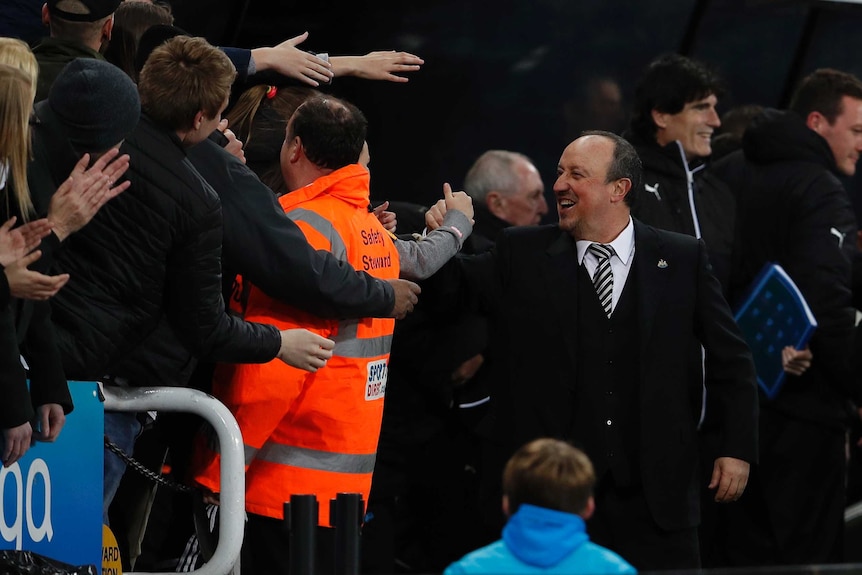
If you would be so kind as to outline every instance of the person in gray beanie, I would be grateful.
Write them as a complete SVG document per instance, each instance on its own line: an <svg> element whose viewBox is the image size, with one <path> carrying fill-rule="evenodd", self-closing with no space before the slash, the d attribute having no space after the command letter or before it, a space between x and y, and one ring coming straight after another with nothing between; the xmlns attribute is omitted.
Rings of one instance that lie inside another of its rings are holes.
<svg viewBox="0 0 862 575"><path fill-rule="evenodd" d="M77 58L68 64L56 79L49 93L48 105L66 132L70 144L77 152L101 153L121 143L137 124L140 116L140 101L137 89L129 77L116 67L104 61L86 58Z"/></svg>

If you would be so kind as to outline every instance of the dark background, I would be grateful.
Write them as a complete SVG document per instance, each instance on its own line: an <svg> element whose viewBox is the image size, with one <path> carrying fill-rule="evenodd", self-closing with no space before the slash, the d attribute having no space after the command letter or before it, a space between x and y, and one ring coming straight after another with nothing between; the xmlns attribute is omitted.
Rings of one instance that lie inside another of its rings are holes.
<svg viewBox="0 0 862 575"><path fill-rule="evenodd" d="M331 91L356 103L369 116L374 198L433 203L440 195L444 180L459 188L468 167L481 152L494 147L520 151L533 158L550 190L560 152L583 128L621 130L627 121L634 83L646 64L661 53L672 51L698 58L717 68L727 81L729 92L719 103L719 112L746 103L783 107L798 80L818 67L833 67L862 75L862 0L427 0L423 2L312 0L169 0L179 26L218 45L246 47L273 45L308 30L311 36L301 48L338 55L393 49L416 53L427 63L404 84L339 78ZM43 0L0 0L0 35L20 36L34 44L44 32L38 18ZM618 102L597 100L589 94L597 79L613 86L619 94ZM862 175L848 185L850 192L862 189Z"/></svg>
<svg viewBox="0 0 862 575"><path fill-rule="evenodd" d="M532 157L550 190L561 149L582 129L597 128L620 130L627 120L634 82L649 60L670 50L696 57L716 67L727 81L729 93L720 103L720 113L737 104L753 103L782 107L799 78L819 67L835 67L862 76L862 7L855 3L775 0L508 0L437 0L432 2L356 1L173 0L178 25L217 44L249 47L272 45L308 30L311 35L302 48L339 55L386 49L404 50L421 56L427 63L404 84L338 78L331 91L356 103L369 116L374 198L432 203L438 198L444 180L460 187L467 168L480 153L489 148L515 149ZM616 81L622 96L621 108L597 109L587 104L589 80L601 77Z"/></svg>

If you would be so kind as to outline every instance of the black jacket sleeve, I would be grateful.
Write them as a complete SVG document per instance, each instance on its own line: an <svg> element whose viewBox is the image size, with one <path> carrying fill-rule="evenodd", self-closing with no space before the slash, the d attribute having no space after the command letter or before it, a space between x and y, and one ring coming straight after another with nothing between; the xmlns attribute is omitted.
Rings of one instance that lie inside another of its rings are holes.
<svg viewBox="0 0 862 575"><path fill-rule="evenodd" d="M217 198L211 197L206 205L194 211L195 216L186 222L187 228L181 232L184 238L168 257L165 292L165 304L168 319L177 336L195 357L233 363L260 363L269 361L276 357L281 345L280 332L273 326L245 322L226 313L221 290L221 264L220 257L222 236L221 211ZM212 190L204 189L204 195L213 194Z"/></svg>
<svg viewBox="0 0 862 575"><path fill-rule="evenodd" d="M394 306L394 293L390 285L363 272L356 272L348 263L339 261L327 251L316 251L308 244L299 228L287 217L273 194L250 169L211 141L207 140L189 150L189 158L200 173L215 190L221 199L224 231L223 240L224 269L226 274L241 274L269 296L323 318L387 317Z"/></svg>
<svg viewBox="0 0 862 575"><path fill-rule="evenodd" d="M66 414L73 410L72 400L65 376L53 326L50 320L50 305L47 301L33 302L33 314L26 331L21 347L21 351L27 361L29 368L31 404L35 407L51 403L61 404Z"/></svg>
<svg viewBox="0 0 862 575"><path fill-rule="evenodd" d="M2 399L0 403L0 429L8 429L30 421L34 415L26 382L26 376L20 360L13 312L9 306L4 306L0 311L0 395Z"/></svg>

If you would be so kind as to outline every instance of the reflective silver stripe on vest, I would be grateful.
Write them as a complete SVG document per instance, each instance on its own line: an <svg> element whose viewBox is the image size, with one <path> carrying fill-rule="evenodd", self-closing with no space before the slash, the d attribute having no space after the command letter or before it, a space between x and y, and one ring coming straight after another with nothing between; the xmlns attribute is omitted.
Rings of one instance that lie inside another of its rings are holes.
<svg viewBox="0 0 862 575"><path fill-rule="evenodd" d="M321 471L360 474L373 473L377 453L367 454L346 454L327 452L304 448L282 445L271 442L267 442L257 454L257 459L268 462Z"/></svg>
<svg viewBox="0 0 862 575"><path fill-rule="evenodd" d="M257 454L259 450L257 448L244 444L244 460L246 466L250 465L253 460Z"/></svg>
<svg viewBox="0 0 862 575"><path fill-rule="evenodd" d="M333 338L335 345L333 352L335 356L347 358L366 358L377 357L388 354L391 350L392 334L371 338L357 338L358 319L339 321L338 333Z"/></svg>
<svg viewBox="0 0 862 575"><path fill-rule="evenodd" d="M338 335L333 338L336 343L333 354L340 357L357 359L377 357L388 354L391 348L392 336L388 335L375 338L357 338L357 329L358 321L354 319L339 322ZM344 242L332 223L313 211L301 208L296 208L286 213L292 220L305 222L325 237L329 238L333 255L342 261L347 261L347 250Z"/></svg>
<svg viewBox="0 0 862 575"><path fill-rule="evenodd" d="M332 223L313 211L301 208L297 208L287 212L287 216L294 221L301 221L308 224L322 235L330 240L331 252L336 258L342 261L347 261L347 254L346 245Z"/></svg>

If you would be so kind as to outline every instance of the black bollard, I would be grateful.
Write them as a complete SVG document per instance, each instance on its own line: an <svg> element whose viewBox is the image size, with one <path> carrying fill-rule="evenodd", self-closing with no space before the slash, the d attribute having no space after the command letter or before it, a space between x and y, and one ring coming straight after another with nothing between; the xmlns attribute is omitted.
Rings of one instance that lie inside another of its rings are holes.
<svg viewBox="0 0 862 575"><path fill-rule="evenodd" d="M331 500L330 508L330 525L335 528L335 575L358 575L360 567L360 527L362 522L364 502L360 493L338 493L335 500Z"/></svg>
<svg viewBox="0 0 862 575"><path fill-rule="evenodd" d="M289 531L289 575L315 575L316 539L316 532L318 523L319 507L316 495L291 495L290 502L284 504L284 520Z"/></svg>

